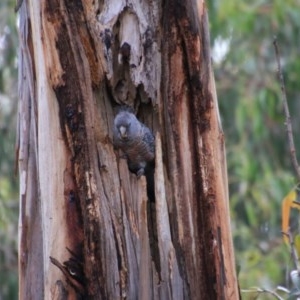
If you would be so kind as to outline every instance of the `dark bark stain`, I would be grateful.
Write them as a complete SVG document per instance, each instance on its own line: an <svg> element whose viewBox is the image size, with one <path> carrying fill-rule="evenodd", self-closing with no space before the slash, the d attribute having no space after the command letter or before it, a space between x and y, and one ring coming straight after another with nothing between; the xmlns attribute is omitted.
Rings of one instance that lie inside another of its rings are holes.
<svg viewBox="0 0 300 300"><path fill-rule="evenodd" d="M99 286L103 272L101 269L102 263L95 267L91 256L95 255L100 258L100 246L99 235L96 229L100 227L99 220L96 219L94 203L95 199L88 198L89 190L85 176L90 171L90 165L87 141L86 123L84 113L85 101L87 101L86 96L82 90L76 62L76 54L78 58L79 53L74 53L74 51L81 51L73 45L78 41L71 40L76 36L81 36L85 54L88 58L90 65L98 68L96 61L95 56L91 55L94 51L90 41L92 40L88 33L83 15L83 9L81 1L65 1L64 4L66 6L68 15L62 10L61 5L58 1L46 1L46 6L45 13L49 22L52 22L56 27L56 46L59 56L61 66L64 72L62 83L58 86L53 86L59 105L59 111L60 123L64 139L67 146L70 151L70 158L71 166L68 171L69 177L73 178L72 184L65 186L65 195L67 211L67 218L69 229L75 239L74 245L77 249L75 253L82 252L83 231L85 237L84 242L83 275L86 279L83 286L84 292L82 292L90 297L97 295L103 299L107 299L106 293L103 287ZM98 84L99 79L92 76L92 84ZM81 24L79 28L75 27L77 23ZM83 224L79 223L81 218L84 222ZM73 232L79 231L78 236ZM83 38L86 33L87 37Z"/></svg>
<svg viewBox="0 0 300 300"><path fill-rule="evenodd" d="M105 29L103 39L105 45L108 51L111 48L112 44L112 35L110 30L109 29Z"/></svg>
<svg viewBox="0 0 300 300"><path fill-rule="evenodd" d="M30 55L30 57L32 61L32 69L31 69L33 73L33 79L35 83L36 81L36 71L34 57L35 59L34 53L32 37L32 28L30 20L28 23L28 30L27 41L27 45L29 49Z"/></svg>
<svg viewBox="0 0 300 300"><path fill-rule="evenodd" d="M85 54L88 60L92 82L93 88L99 87L102 77L102 73L98 70L101 70L100 63L96 53L97 53L96 47L91 33L87 25L87 21L84 12L83 6L81 0L75 1L65 1L65 4L68 10L70 17L71 22L73 27L78 31L80 37L80 41L84 48Z"/></svg>
<svg viewBox="0 0 300 300"><path fill-rule="evenodd" d="M50 259L51 263L60 269L61 271L65 276L66 280L73 288L76 294L76 299L86 299L87 296L85 292L84 283L84 278L82 272L82 266L81 262L77 260L77 258L71 256L70 259L62 264L56 259L54 257L50 257ZM68 297L69 291L65 289L65 288L62 282L61 281L61 285L55 287L59 289L55 292L58 293L60 297L57 299L68 299ZM62 293L63 291L68 292L66 293Z"/></svg>
<svg viewBox="0 0 300 300"><path fill-rule="evenodd" d="M203 23L198 20L197 9L192 3L187 4L177 0L165 1L165 6L164 10L166 13L164 22L165 34L168 49L164 49L170 54L170 58L182 50L183 55L179 56L183 58L181 74L176 74L172 69L173 67L170 59L166 68L169 68L170 72L169 87L163 87L167 89L168 99L165 99L166 103L176 149L176 153L180 153L180 140L178 135L181 115L181 103L187 97L188 104L186 104L191 115L188 121L190 147L193 162L193 194L194 199L192 200L194 225L198 230L194 237L195 243L199 245L198 253L198 268L202 270L199 274L200 278L199 287L201 291L200 293L210 299L217 299L217 292L214 286L217 281L217 267L214 258L213 243L215 234L211 230L213 226L212 220L208 220L207 216L211 215L211 211L214 207L215 193L213 187L209 187L209 194L205 193L202 188L203 184L202 173L201 171L204 167L209 173L209 168L207 168L207 161L204 155L200 155L205 149L205 143L202 145L203 149L199 149L198 145L202 135L207 134L210 129L210 113L212 100L212 96L209 91L210 58L208 54L209 52L209 41L207 43L206 30L199 25ZM184 270L184 266L188 266L190 258L186 247L182 249L176 245L176 239L172 240L176 246L178 260L180 261L180 257L185 257L185 262L180 264L181 273L184 274L186 282L193 281L189 274L190 270ZM181 159L177 158L177 170L180 182L182 173ZM185 238L186 240L183 244L188 245L190 236L187 234ZM177 87L180 81L182 88L179 93ZM177 229L175 225L172 235L176 236ZM174 211L174 219L176 220L178 212ZM184 195L176 195L179 197L184 201ZM196 287L189 286L189 292ZM211 182L207 177L205 182ZM209 278L207 274L213 274ZM209 178L213 174L208 174ZM201 244L205 240L205 245ZM180 254L185 251L185 255ZM187 81L182 82L183 78ZM197 214L200 220L196 218Z"/></svg>

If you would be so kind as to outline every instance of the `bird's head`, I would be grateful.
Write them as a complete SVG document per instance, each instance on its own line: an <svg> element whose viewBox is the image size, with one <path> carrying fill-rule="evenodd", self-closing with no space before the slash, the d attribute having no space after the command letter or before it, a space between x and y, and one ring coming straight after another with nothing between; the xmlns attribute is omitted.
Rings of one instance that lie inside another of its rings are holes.
<svg viewBox="0 0 300 300"><path fill-rule="evenodd" d="M138 132L137 131L139 123L134 114L126 111L122 111L116 116L114 121L114 125L117 131L118 137L120 139L124 141L130 140L133 139Z"/></svg>

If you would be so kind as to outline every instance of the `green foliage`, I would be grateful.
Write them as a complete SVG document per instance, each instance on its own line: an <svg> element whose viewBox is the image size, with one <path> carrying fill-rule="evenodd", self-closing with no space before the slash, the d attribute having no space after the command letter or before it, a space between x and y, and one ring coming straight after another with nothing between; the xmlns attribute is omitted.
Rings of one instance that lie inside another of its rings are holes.
<svg viewBox="0 0 300 300"><path fill-rule="evenodd" d="M17 49L16 16L14 12L14 1L1 1L0 4L0 299L17 299L18 295L17 267L17 234L18 212L18 192L17 175L14 174L15 154L15 141L17 101L17 75L16 58Z"/></svg>
<svg viewBox="0 0 300 300"><path fill-rule="evenodd" d="M227 143L228 163L232 225L240 285L244 290L254 286L271 289L281 285L292 288L286 278L286 273L292 268L287 247L282 243L281 232L281 202L283 198L296 182L289 156L279 84L276 75L276 65L272 43L274 34L278 37L288 96L294 127L294 132L298 153L300 153L300 138L298 122L300 105L299 77L300 71L299 39L300 29L300 0L255 0L251 1L231 0L207 0L211 25L211 39L213 48L220 50L221 45L225 48L225 54L221 55L214 65L219 101ZM17 181L13 174L16 106L16 64L17 36L15 28L16 16L13 12L14 1L2 0L0 4L0 299L17 299L17 257L16 253L17 221ZM272 299L264 294L261 299ZM245 299L253 299L255 295L251 297L245 295Z"/></svg>
<svg viewBox="0 0 300 300"><path fill-rule="evenodd" d="M247 1L233 0L224 1L214 0L208 1L212 46L215 51L225 42L229 45L224 55L215 60L214 67L220 108L226 138L230 191L230 198L233 234L237 263L240 267L239 278L241 288L245 289L255 286L271 289L279 285L292 288L286 278L286 272L291 270L292 265L287 247L283 245L281 234L281 203L283 198L296 182L290 156L284 124L285 120L281 98L281 92L276 73L277 69L273 45L273 35L277 36L280 49L290 109L294 127L294 134L298 153L300 154L299 122L300 94L299 86L300 72L299 38L300 26L300 0L283 1L279 0L270 1L262 0Z"/></svg>

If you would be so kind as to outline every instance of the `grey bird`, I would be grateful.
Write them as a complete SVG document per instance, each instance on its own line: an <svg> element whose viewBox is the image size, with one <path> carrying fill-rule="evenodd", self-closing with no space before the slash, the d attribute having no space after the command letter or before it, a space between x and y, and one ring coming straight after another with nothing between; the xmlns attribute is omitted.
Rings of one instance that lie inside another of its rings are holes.
<svg viewBox="0 0 300 300"><path fill-rule="evenodd" d="M155 141L154 136L150 129L145 125L139 121L133 113L127 110L121 110L116 116L114 120L113 137L113 142L115 147L122 150L126 158L127 158L129 170L134 173L139 177L146 174L149 168L153 170L154 166L155 148Z"/></svg>

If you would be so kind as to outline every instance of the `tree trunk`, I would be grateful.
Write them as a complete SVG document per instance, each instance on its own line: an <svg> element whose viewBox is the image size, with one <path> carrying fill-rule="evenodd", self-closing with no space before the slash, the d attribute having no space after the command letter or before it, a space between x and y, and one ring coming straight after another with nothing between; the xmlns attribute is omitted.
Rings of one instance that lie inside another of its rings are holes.
<svg viewBox="0 0 300 300"><path fill-rule="evenodd" d="M219 118L218 107L210 61L208 23L205 5L202 1L190 0L183 5L181 1L113 0L94 1L26 0L20 5L19 108L19 138L18 142L20 185L20 218L19 237L20 299L239 299L230 226L224 140ZM148 201L146 178L130 173L126 161L112 145L112 131L115 108L125 104L133 108L139 119L154 131L156 137L155 180L155 200Z"/></svg>

